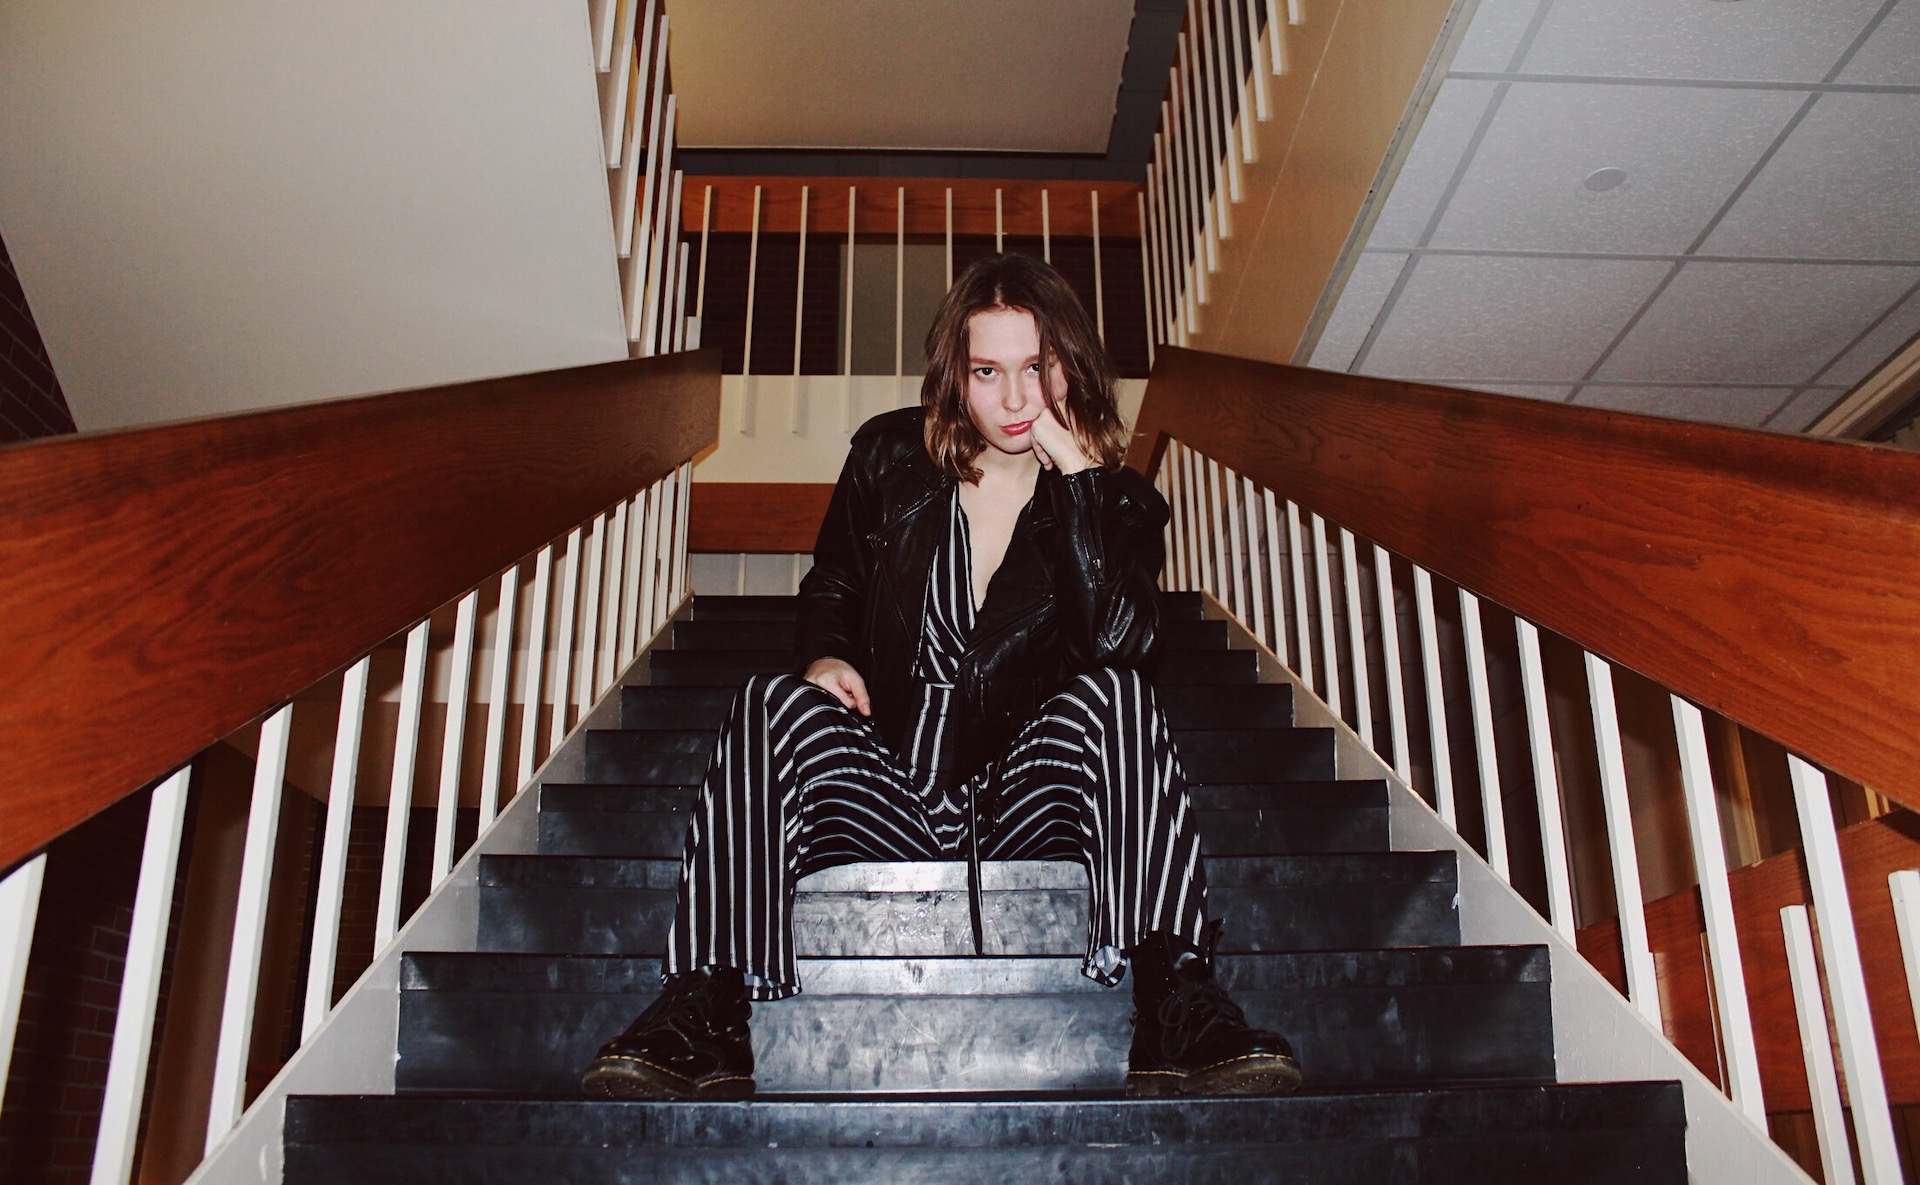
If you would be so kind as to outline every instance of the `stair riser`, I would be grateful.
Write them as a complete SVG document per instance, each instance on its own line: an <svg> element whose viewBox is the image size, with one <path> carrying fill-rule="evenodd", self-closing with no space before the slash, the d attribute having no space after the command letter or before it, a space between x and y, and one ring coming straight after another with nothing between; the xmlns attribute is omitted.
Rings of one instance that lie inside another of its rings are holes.
<svg viewBox="0 0 1920 1185"><path fill-rule="evenodd" d="M692 600L689 616L693 620L768 620L791 621L798 616L798 598L794 596L760 595L735 596L717 595L701 595ZM1199 620L1204 616L1204 598L1199 592L1163 591L1159 595L1162 621Z"/></svg>
<svg viewBox="0 0 1920 1185"><path fill-rule="evenodd" d="M649 659L649 683L658 686L735 686L751 675L789 672L791 661L785 653L741 652L683 652L667 650L653 652ZM1221 651L1174 651L1166 654L1154 674L1155 685L1210 684L1254 684L1257 679L1257 657L1253 651Z"/></svg>
<svg viewBox="0 0 1920 1185"><path fill-rule="evenodd" d="M1335 771L1333 733L1327 729L1288 729L1207 734L1175 734L1182 764L1191 780L1203 783L1239 783L1331 780ZM714 740L683 733L660 733L641 730L594 730L587 733L586 777L588 781L648 785L682 785L699 782L709 762ZM661 752L662 747L681 751Z"/></svg>
<svg viewBox="0 0 1920 1185"><path fill-rule="evenodd" d="M1210 913L1228 919L1222 950L1335 950L1458 944L1459 928L1451 882L1374 885L1361 892L1352 885L1320 885L1276 889L1216 887L1210 891ZM674 908L674 892L666 889L491 887L481 890L480 941L484 950L598 954L655 954L661 951ZM794 910L795 942L802 955L931 957L972 951L966 893L944 892L799 893ZM1084 889L1028 889L984 893L986 953L1013 955L1071 955L1084 953L1088 897Z"/></svg>
<svg viewBox="0 0 1920 1185"><path fill-rule="evenodd" d="M1287 684L1239 684L1225 687L1198 685L1156 686L1156 693L1169 722L1176 729L1284 728L1292 723L1292 686ZM725 719L734 694L744 676L722 686L700 688L639 686L623 688L622 725L630 729L662 729L681 728L717 731Z"/></svg>
<svg viewBox="0 0 1920 1185"><path fill-rule="evenodd" d="M1130 1035L1131 990L1122 988L1054 996L802 996L756 1007L753 1025L758 1081L763 1090L786 1092L1025 1090L1119 1090L1123 1085ZM1547 983L1235 992L1251 1023L1286 1033L1314 1090L1389 1087L1475 1080L1550 1080L1554 1069ZM622 1030L656 990L651 985L630 996L558 994L465 996L442 992L407 992L402 996L398 1080L401 1090L565 1095L600 1044ZM472 1033L489 1034L484 1044L466 1039Z"/></svg>
<svg viewBox="0 0 1920 1185"><path fill-rule="evenodd" d="M1383 851L1389 849L1387 809L1314 810L1277 808L1263 811L1198 811L1204 852L1214 855ZM543 854L624 857L678 858L682 852L688 826L684 810L652 812L541 812L539 849ZM676 792L690 801L691 791Z"/></svg>
<svg viewBox="0 0 1920 1185"><path fill-rule="evenodd" d="M671 634L671 648L677 651L720 652L751 649L770 650L791 649L795 643L795 629L792 621L713 621L696 620L675 622ZM1224 621L1174 620L1163 623L1160 642L1167 650L1224 649L1228 646L1228 624Z"/></svg>

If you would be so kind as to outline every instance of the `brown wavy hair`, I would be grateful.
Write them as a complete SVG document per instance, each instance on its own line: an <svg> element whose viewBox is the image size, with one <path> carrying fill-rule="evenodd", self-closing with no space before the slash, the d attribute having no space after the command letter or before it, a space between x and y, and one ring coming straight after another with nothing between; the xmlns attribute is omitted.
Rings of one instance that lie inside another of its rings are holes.
<svg viewBox="0 0 1920 1185"><path fill-rule="evenodd" d="M977 481L982 474L973 462L988 446L969 413L966 386L971 357L967 322L976 313L1002 308L1024 311L1033 316L1039 336L1041 374L1049 375L1056 360L1066 381L1064 421L1073 425L1082 447L1097 465L1116 469L1125 457L1127 440L1115 397L1116 371L1083 304L1065 279L1050 265L1021 253L991 254L966 268L943 299L927 337L927 367L921 388L926 449L938 468L960 481ZM1043 397L1049 409L1060 413L1048 383L1042 383Z"/></svg>

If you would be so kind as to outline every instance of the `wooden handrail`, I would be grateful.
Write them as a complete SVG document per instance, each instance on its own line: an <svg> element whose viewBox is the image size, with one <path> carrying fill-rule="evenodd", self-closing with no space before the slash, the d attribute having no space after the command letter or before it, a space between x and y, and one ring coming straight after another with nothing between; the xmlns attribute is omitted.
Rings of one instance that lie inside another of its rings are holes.
<svg viewBox="0 0 1920 1185"><path fill-rule="evenodd" d="M717 440L720 351L707 351L39 442L0 449L0 870L13 863L577 524L650 483Z"/></svg>
<svg viewBox="0 0 1920 1185"><path fill-rule="evenodd" d="M1276 365L1166 347L1152 374L1128 463L1152 473L1169 436L1435 572L1909 806L1920 805L1920 455L1858 444L1785 436Z"/></svg>

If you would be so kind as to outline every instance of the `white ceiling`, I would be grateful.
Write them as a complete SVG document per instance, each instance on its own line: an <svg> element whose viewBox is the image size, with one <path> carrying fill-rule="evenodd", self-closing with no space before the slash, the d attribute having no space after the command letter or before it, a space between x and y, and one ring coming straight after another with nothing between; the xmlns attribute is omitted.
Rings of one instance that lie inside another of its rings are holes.
<svg viewBox="0 0 1920 1185"><path fill-rule="evenodd" d="M813 0L805 5L768 0L705 0L671 7L671 68L680 106L679 143L688 148L899 149L1105 153L1108 144L1134 10L1133 0L913 0Z"/></svg>
<svg viewBox="0 0 1920 1185"><path fill-rule="evenodd" d="M1920 0L1481 0L1313 355L1313 366L1706 421L1801 432L1920 328ZM1598 169L1624 170L1624 182L1595 189L1587 181Z"/></svg>

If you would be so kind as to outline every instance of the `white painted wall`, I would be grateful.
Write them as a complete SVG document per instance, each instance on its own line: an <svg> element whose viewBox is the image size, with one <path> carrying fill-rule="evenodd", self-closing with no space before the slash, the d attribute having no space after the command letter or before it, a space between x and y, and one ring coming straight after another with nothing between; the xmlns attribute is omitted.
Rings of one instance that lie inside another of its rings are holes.
<svg viewBox="0 0 1920 1185"><path fill-rule="evenodd" d="M336 0L323 4L263 4L242 0L132 0L107 6L56 0L9 0L0 6L0 225L79 427L97 429L610 360L626 356L585 2L540 0Z"/></svg>

